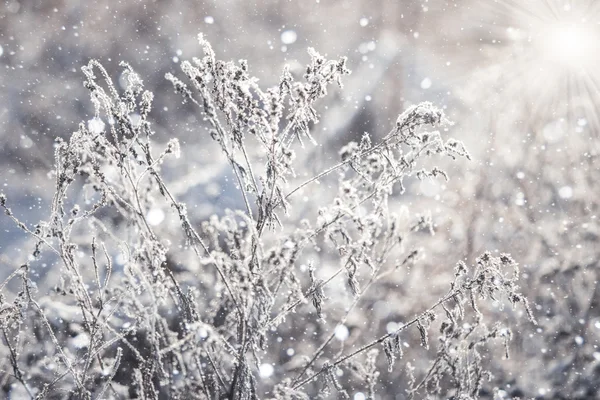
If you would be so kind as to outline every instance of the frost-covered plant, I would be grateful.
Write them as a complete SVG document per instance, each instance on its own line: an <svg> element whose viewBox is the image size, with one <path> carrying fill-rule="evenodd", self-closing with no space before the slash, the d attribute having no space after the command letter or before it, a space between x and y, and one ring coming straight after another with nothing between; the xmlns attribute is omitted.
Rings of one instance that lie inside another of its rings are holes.
<svg viewBox="0 0 600 400"><path fill-rule="evenodd" d="M596 192L600 168L596 130L589 126L572 129L567 121L559 118L549 122L538 117L529 119L528 129L531 133L523 136L501 135L503 130L508 131L521 123L507 118L490 118L489 131L496 131L487 145L484 162L493 167L477 179L476 186L463 193L470 205L464 209L465 221L464 228L468 245L457 251L472 255L484 248L507 247L522 263L527 297L534 303L539 324L534 333L513 328L513 346L523 350L513 353L512 362L495 370L495 378L506 383L501 388L506 395L533 396L556 399L584 399L598 396L600 377L598 343L600 336L597 308L600 297L598 282L598 256L597 245L600 229L597 216L600 205L597 198L588 194ZM565 136L556 141L548 139L548 129L559 129ZM501 113L504 109L495 107L489 114ZM453 181L449 186L449 191L458 190ZM517 118L526 117L516 113Z"/></svg>
<svg viewBox="0 0 600 400"><path fill-rule="evenodd" d="M31 228L13 215L4 196L0 197L5 213L37 241L30 262L17 268L0 287L4 361L4 390L14 397L90 398L304 399L330 395L348 397L358 390L375 399L382 378L389 379L407 351L416 352L408 343L413 336L428 350L433 326L440 331L439 343L429 365L411 359L396 392L411 397L432 394L476 399L490 374L485 354L491 341L501 341L507 357L511 330L497 321L490 325L479 306L483 302L521 304L531 322L536 322L518 285L519 272L516 263L507 255L482 254L471 268L459 261L446 294L383 335L378 333L380 321L370 320L373 329L359 332L347 349L334 339L352 317L377 295L378 287L419 263L423 254L419 232L434 232L430 216L412 216L403 208L396 212L392 204L405 190L405 179L449 178L444 171L424 164L430 156L470 157L461 142L443 137L449 122L442 111L428 102L412 106L400 115L389 133L378 139L367 133L357 142L350 142L339 151L340 161L315 176L306 178L303 165L294 164L295 151L302 151L304 141L317 142L313 128L318 121L317 102L348 73L346 59L328 60L310 48L310 62L301 81L285 69L276 88L260 89L246 62L220 62L209 43L200 35L204 56L181 63L184 78L166 75L184 102L194 104L230 167L244 206L198 221L175 196L161 168L167 157L189 157L174 138L157 151L149 118L154 96L128 64L123 63L125 88L120 94L106 70L95 60L83 68L96 116L87 125L82 123L68 142L57 141L53 176L57 184L49 219ZM50 260L59 282L52 293L36 289L37 265ZM151 209L170 206L174 220L159 230L147 217ZM316 208L295 215L301 192L315 197ZM75 191L86 195L81 205L72 200ZM16 294L7 289L19 282Z"/></svg>

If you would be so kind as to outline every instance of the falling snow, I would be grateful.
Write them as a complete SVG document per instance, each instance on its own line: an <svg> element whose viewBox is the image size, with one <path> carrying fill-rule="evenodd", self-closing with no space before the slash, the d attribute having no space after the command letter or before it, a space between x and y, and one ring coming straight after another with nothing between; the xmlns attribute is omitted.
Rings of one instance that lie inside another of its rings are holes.
<svg viewBox="0 0 600 400"><path fill-rule="evenodd" d="M3 332L0 354L5 373L0 398L14 399L75 397L111 399L138 397L209 399L215 398L264 399L346 398L354 400L400 398L586 399L600 397L600 329L599 304L600 192L600 2L551 0L503 1L462 0L305 1L85 2L69 0L36 3L11 0L3 3L0 57L0 310Z"/></svg>

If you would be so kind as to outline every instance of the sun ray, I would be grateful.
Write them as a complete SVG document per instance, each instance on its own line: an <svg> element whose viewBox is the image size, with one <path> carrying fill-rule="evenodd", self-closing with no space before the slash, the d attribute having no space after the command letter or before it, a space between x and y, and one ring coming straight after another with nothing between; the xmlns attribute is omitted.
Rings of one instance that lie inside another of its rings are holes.
<svg viewBox="0 0 600 400"><path fill-rule="evenodd" d="M461 15L461 33L480 40L479 52L464 53L473 59L458 60L457 65L465 65L463 78L472 84L462 91L481 90L482 85L494 88L489 95L497 97L492 102L498 112L502 112L502 107L512 108L515 102L526 103L529 114L519 117L538 121L540 126L561 119L567 120L568 129L575 130L582 128L577 122L585 119L587 128L600 133L600 120L596 106L600 93L600 1L527 0L499 0L495 1L474 1L466 14ZM473 79L475 69L478 79Z"/></svg>

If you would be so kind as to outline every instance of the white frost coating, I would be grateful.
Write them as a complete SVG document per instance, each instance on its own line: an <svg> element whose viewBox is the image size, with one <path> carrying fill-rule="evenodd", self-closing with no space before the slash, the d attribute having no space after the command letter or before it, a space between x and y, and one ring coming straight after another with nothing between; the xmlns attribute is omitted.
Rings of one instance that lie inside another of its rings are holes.
<svg viewBox="0 0 600 400"><path fill-rule="evenodd" d="M272 376L274 372L274 369L272 365L268 363L264 363L260 365L259 370L259 374L261 378L268 378Z"/></svg>
<svg viewBox="0 0 600 400"><path fill-rule="evenodd" d="M281 42L284 44L289 45L295 43L297 39L297 35L295 31L291 30L286 30L281 33Z"/></svg>
<svg viewBox="0 0 600 400"><path fill-rule="evenodd" d="M88 128L92 134L99 134L103 132L105 128L105 124L102 120L102 119L98 117L95 117L88 121Z"/></svg>

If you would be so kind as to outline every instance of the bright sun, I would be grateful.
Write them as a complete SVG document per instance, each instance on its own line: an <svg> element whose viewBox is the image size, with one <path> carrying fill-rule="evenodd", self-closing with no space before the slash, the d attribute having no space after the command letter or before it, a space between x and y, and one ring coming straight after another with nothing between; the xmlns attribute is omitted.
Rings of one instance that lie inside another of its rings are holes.
<svg viewBox="0 0 600 400"><path fill-rule="evenodd" d="M596 55L595 46L598 39L593 31L585 23L575 23L557 22L543 27L535 41L535 45L540 52L543 58L569 68L586 68Z"/></svg>
<svg viewBox="0 0 600 400"><path fill-rule="evenodd" d="M596 131L600 132L600 115L598 111L598 100L600 96L600 0L507 0L477 1L481 8L480 14L485 16L490 37L501 38L489 52L492 62L487 69L494 85L499 85L498 96L505 96L496 103L512 104L516 101L526 102L528 109L527 121L550 121L566 117L571 130L578 129L577 121L584 121Z"/></svg>

